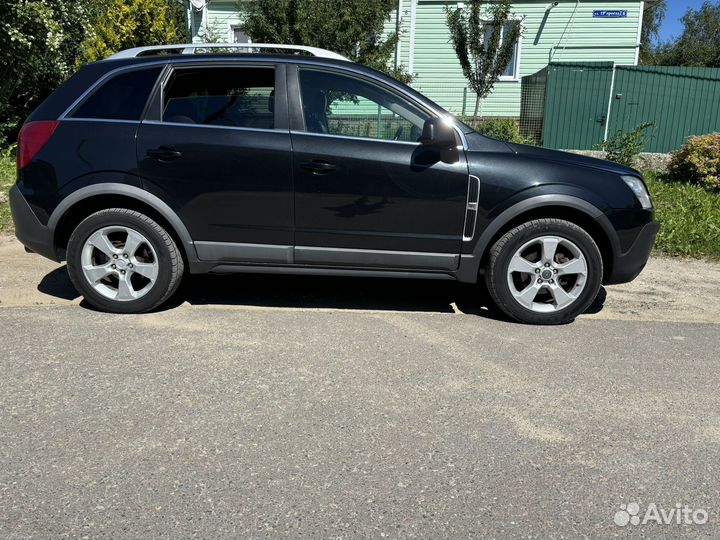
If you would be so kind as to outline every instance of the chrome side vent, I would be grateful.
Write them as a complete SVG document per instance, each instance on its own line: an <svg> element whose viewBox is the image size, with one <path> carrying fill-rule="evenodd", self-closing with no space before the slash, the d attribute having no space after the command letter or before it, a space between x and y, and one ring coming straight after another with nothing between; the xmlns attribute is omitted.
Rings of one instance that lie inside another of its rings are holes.
<svg viewBox="0 0 720 540"><path fill-rule="evenodd" d="M465 222L463 236L463 241L469 241L473 238L475 230L477 218L480 189L480 179L476 176L470 175L469 177L468 196L466 210Z"/></svg>

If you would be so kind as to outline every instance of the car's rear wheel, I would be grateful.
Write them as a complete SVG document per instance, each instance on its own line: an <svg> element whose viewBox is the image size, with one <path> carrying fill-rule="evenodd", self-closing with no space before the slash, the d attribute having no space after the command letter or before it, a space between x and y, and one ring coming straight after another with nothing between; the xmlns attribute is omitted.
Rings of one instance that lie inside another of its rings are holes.
<svg viewBox="0 0 720 540"><path fill-rule="evenodd" d="M580 227L568 221L547 218L530 221L514 228L498 239L491 249L486 270L486 280L490 294L499 308L515 320L531 324L561 324L572 320L587 309L596 297L602 282L603 262L599 249L590 235Z"/></svg>
<svg viewBox="0 0 720 540"><path fill-rule="evenodd" d="M183 274L183 260L173 239L163 227L147 216L132 210L115 208L100 211L89 216L76 227L69 240L67 254L68 271L73 284L89 303L100 310L117 313L137 313L149 311L166 301L176 290Z"/></svg>

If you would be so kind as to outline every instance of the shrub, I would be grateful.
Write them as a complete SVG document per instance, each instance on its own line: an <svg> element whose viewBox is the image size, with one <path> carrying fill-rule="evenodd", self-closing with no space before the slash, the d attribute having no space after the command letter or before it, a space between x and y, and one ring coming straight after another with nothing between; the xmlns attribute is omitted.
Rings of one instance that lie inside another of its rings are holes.
<svg viewBox="0 0 720 540"><path fill-rule="evenodd" d="M703 187L709 190L720 190L720 131L705 135L689 137L687 143L672 155L668 170L670 177L676 181L689 183Z"/></svg>
<svg viewBox="0 0 720 540"><path fill-rule="evenodd" d="M638 157L644 146L646 137L645 130L653 126L653 123L641 123L632 130L628 132L624 132L620 129L610 138L596 145L597 148L606 152L606 159L629 167L634 167Z"/></svg>
<svg viewBox="0 0 720 540"><path fill-rule="evenodd" d="M526 142L520 132L519 126L517 121L511 118L499 118L495 119L489 119L480 121L476 126L476 130L483 135L507 142L518 143L522 144Z"/></svg>

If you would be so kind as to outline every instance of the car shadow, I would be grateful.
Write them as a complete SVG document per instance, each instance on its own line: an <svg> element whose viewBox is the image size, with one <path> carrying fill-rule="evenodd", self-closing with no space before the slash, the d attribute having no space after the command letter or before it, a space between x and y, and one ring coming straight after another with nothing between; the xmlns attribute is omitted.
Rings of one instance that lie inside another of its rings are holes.
<svg viewBox="0 0 720 540"><path fill-rule="evenodd" d="M253 274L211 275L186 275L177 293L156 311L164 311L175 308L186 302L192 305L231 305L240 306L362 310L452 313L457 312L477 315L485 318L509 321L494 305L485 287L451 281L432 280L322 276ZM66 266L62 266L45 275L38 286L39 292L65 300L74 300L80 296L72 284L67 274ZM605 288L601 287L599 294L585 313L597 313L602 310L606 296ZM80 305L88 309L94 309L84 301Z"/></svg>

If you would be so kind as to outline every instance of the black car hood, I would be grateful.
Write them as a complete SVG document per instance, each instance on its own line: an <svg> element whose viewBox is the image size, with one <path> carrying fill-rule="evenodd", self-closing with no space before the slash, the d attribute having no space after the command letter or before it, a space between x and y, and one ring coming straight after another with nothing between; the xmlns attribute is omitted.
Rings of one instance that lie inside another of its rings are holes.
<svg viewBox="0 0 720 540"><path fill-rule="evenodd" d="M510 150L518 154L549 162L557 162L565 164L570 164L602 170L622 175L634 175L636 176L640 174L637 170L609 161L572 153L532 146L513 143L506 143Z"/></svg>

